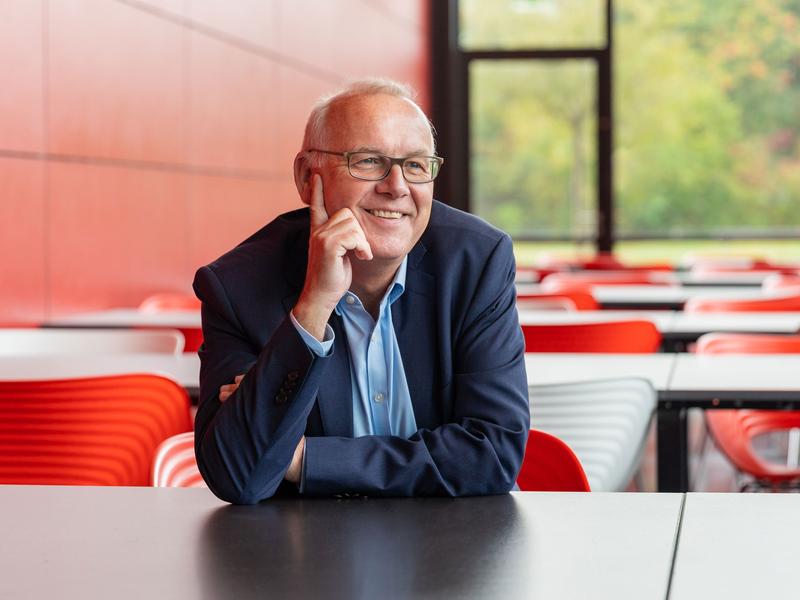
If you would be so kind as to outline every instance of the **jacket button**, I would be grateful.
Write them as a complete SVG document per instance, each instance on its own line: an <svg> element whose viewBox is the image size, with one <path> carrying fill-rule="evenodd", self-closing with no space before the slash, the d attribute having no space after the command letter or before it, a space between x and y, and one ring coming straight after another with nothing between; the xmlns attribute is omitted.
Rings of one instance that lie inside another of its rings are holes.
<svg viewBox="0 0 800 600"><path fill-rule="evenodd" d="M290 371L287 375L288 380L293 382L298 379L299 375L299 371Z"/></svg>

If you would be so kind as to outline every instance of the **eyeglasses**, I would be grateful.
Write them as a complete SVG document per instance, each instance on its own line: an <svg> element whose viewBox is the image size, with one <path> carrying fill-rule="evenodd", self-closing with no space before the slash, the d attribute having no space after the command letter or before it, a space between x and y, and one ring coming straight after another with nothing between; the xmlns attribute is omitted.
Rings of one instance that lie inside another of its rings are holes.
<svg viewBox="0 0 800 600"><path fill-rule="evenodd" d="M372 152L338 152L316 149L309 149L308 152L316 152L344 157L347 163L348 170L351 176L357 179L372 181L378 181L387 177L395 164L400 165L405 180L411 183L425 183L432 182L437 176L444 161L442 157L430 156L414 156L402 158L395 158Z"/></svg>

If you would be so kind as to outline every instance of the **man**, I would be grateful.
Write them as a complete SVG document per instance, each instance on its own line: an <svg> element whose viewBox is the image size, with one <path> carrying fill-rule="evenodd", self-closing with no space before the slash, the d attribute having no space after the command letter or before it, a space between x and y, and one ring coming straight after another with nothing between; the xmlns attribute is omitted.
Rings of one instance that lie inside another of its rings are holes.
<svg viewBox="0 0 800 600"><path fill-rule="evenodd" d="M433 181L443 160L434 156L432 127L406 87L386 80L364 80L317 104L309 117L302 149L293 165L300 198L309 208L284 214L197 274L193 286L202 303L204 344L201 350L200 404L196 419L196 452L199 467L212 492L231 503L254 503L274 495L468 495L506 493L514 485L524 452L529 420L523 341L515 308L514 261L509 237L475 217L432 201Z"/></svg>

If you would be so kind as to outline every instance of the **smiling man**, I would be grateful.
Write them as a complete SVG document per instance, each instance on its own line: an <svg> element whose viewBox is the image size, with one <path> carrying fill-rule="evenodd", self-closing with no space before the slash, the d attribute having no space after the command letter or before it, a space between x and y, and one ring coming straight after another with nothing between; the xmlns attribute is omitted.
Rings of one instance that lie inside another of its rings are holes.
<svg viewBox="0 0 800 600"><path fill-rule="evenodd" d="M432 127L407 87L387 80L362 80L319 102L309 117L303 144L294 164L295 182L306 209L285 213L213 263L198 270L193 287L202 302L204 344L201 350L201 398L195 425L197 462L207 483L217 496L232 503L253 503L277 495L455 496L504 493L512 488L522 460L529 424L523 341L515 308L514 263L510 238L479 219L433 200L433 182L444 160L435 155Z"/></svg>

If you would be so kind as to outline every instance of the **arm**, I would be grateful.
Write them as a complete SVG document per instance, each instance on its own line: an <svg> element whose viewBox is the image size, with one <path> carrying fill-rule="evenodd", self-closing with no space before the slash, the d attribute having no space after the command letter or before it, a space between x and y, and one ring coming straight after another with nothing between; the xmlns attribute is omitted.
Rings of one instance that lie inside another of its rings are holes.
<svg viewBox="0 0 800 600"><path fill-rule="evenodd" d="M324 372L326 359L317 356L308 349L288 316L279 325L261 351L256 352L240 327L221 284L213 271L206 266L197 272L195 290L203 302L204 345L200 352L201 362L200 406L195 421L195 442L198 465L208 485L217 496L229 502L248 504L274 495L286 475L306 427L306 420L315 399L320 378ZM245 372L236 390L221 401L218 394L220 387Z"/></svg>
<svg viewBox="0 0 800 600"><path fill-rule="evenodd" d="M254 503L274 495L284 478L296 483L302 463L306 421L316 397L326 360L311 352L287 314L262 349L254 349L239 321L222 284L209 267L198 270L194 286L202 305L204 344L201 353L201 401L195 423L198 466L210 488L222 499L235 503ZM321 178L315 175L303 190L311 209L311 226L308 263L305 285L293 312L299 325L318 340L323 340L327 321L336 303L351 283L350 252L363 259L371 259L371 251L362 231L349 209L341 209L328 218L324 203ZM216 392L242 372L247 373L232 393L222 400Z"/></svg>

